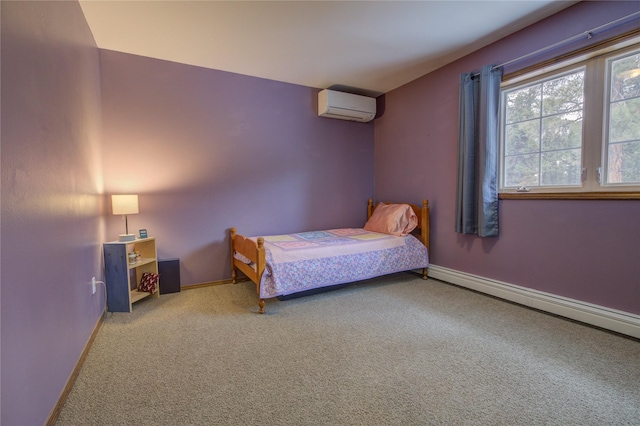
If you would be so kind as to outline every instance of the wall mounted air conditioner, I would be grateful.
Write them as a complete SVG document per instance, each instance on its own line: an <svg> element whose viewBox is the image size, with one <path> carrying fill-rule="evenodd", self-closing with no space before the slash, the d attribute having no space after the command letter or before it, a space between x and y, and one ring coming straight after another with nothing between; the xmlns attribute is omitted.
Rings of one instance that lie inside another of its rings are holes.
<svg viewBox="0 0 640 426"><path fill-rule="evenodd" d="M376 116L376 100L375 98L331 90L325 89L319 92L318 97L318 115L322 117L334 118L362 122L369 122Z"/></svg>

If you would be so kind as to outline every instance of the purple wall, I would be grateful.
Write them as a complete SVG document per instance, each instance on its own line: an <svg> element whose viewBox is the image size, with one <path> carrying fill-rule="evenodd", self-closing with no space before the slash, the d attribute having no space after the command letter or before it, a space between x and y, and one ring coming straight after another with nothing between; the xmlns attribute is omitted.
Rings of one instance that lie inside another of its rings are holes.
<svg viewBox="0 0 640 426"><path fill-rule="evenodd" d="M1 231L2 235L1 278L1 424L6 425L33 425L44 424L55 405L100 316L104 302L100 293L91 295L90 278L101 276L100 244L104 237L100 129L99 61L98 52L79 5L74 2L11 2L1 1L2 82L1 92L2 126L2 154Z"/></svg>
<svg viewBox="0 0 640 426"><path fill-rule="evenodd" d="M182 285L230 279L228 229L233 226L244 235L261 235L337 227L362 226L366 220L366 202L373 194L373 125L323 118L316 116L317 89L115 52L101 50L101 61L104 137L104 177L106 193L139 193L140 214L128 216L130 232L145 228L157 238L159 258L180 258ZM109 216L106 237L113 240L125 230L121 217Z"/></svg>
<svg viewBox="0 0 640 426"><path fill-rule="evenodd" d="M375 123L375 198L419 201L426 196L430 201L432 216L432 264L640 315L640 201L516 200L501 200L500 205L500 237L485 239L454 233L455 194L457 179L457 135L459 77L461 73L479 69L483 65L504 62L640 10L639 2L583 2L393 91L386 95L386 114ZM614 30L594 37L593 43L612 35Z"/></svg>

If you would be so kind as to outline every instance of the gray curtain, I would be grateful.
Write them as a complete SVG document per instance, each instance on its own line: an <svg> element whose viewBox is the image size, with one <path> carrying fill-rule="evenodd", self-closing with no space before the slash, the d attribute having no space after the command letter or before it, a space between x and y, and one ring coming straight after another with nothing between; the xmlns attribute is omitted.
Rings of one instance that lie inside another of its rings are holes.
<svg viewBox="0 0 640 426"><path fill-rule="evenodd" d="M456 232L466 234L475 234L482 237L498 236L498 148L499 130L498 126L500 91L502 67L484 66L480 73L461 74L460 85L459 135L458 148L458 179L456 213Z"/></svg>

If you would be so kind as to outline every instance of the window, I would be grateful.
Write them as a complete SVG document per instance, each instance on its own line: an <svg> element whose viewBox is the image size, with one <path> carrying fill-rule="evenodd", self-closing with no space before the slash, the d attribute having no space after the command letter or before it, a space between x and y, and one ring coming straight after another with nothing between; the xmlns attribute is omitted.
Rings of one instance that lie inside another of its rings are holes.
<svg viewBox="0 0 640 426"><path fill-rule="evenodd" d="M616 57L607 60L608 92L606 122L608 126L605 135L605 172L605 183L611 185L640 184L640 51Z"/></svg>
<svg viewBox="0 0 640 426"><path fill-rule="evenodd" d="M552 193L561 192L634 192L640 190L640 44L630 47L574 62L555 66L553 70L522 77L517 81L503 81L501 97L500 189L503 193L516 192Z"/></svg>

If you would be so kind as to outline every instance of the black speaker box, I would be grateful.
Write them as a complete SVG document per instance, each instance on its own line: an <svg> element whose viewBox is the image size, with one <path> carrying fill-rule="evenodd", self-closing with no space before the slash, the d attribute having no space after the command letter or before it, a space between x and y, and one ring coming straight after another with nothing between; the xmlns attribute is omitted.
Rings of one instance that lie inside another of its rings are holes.
<svg viewBox="0 0 640 426"><path fill-rule="evenodd" d="M158 271L160 275L159 283L160 287L160 295L165 294L179 292L181 287L180 280L180 272L179 259L170 259L166 260L160 260L158 263Z"/></svg>

